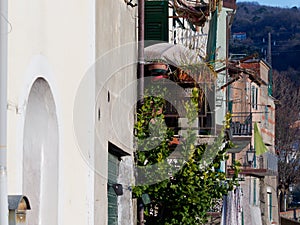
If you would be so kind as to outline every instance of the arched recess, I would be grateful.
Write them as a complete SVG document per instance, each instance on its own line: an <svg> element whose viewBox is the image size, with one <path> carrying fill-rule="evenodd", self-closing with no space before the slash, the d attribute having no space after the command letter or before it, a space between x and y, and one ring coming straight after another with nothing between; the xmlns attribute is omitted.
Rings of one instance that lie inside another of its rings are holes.
<svg viewBox="0 0 300 225"><path fill-rule="evenodd" d="M35 225L54 225L58 224L58 171L59 159L58 155L59 151L59 143L58 124L54 99L49 85L46 80L39 78L34 82L30 91L27 104L24 131L23 154L23 191L26 196L29 197L32 208L27 218L28 224Z"/></svg>

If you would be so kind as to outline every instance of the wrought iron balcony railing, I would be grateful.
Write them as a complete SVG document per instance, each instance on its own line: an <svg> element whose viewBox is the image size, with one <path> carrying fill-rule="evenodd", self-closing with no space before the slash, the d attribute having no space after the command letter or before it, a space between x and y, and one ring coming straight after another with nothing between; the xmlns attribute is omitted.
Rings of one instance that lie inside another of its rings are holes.
<svg viewBox="0 0 300 225"><path fill-rule="evenodd" d="M252 114L250 113L233 113L232 116L232 118L230 126L231 132L233 136L251 136L252 134Z"/></svg>
<svg viewBox="0 0 300 225"><path fill-rule="evenodd" d="M267 171L269 175L276 175L278 172L278 156L272 153L268 152L267 152L258 158L259 162L259 167L266 170Z"/></svg>
<svg viewBox="0 0 300 225"><path fill-rule="evenodd" d="M203 59L206 55L206 46L208 38L208 34L204 34L204 33L187 28L183 29L180 27L174 27L173 30L172 38L172 42L175 44L180 44L190 49L192 49L198 51L199 55L203 57Z"/></svg>
<svg viewBox="0 0 300 225"><path fill-rule="evenodd" d="M193 124L188 125L188 119L186 118L181 118L177 115L171 114L165 114L165 118L167 126L173 130L174 130L175 134L176 135L180 134L179 135L183 132L187 131L188 129L196 131L197 135L214 135L215 129L213 125L213 121L212 117L214 116L213 113L208 112L206 116L201 116L200 114Z"/></svg>

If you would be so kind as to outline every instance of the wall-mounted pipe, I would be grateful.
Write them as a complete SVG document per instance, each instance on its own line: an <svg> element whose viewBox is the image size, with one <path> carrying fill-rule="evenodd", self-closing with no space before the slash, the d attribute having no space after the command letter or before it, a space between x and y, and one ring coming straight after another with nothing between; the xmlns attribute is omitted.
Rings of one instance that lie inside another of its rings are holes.
<svg viewBox="0 0 300 225"><path fill-rule="evenodd" d="M138 98L141 102L139 103L142 103L144 95L144 24L145 16L144 12L145 6L145 0L138 0L138 66L137 70L138 86ZM144 225L144 208L143 203L139 203L138 208L138 215L139 225ZM137 104L138 108L141 104Z"/></svg>
<svg viewBox="0 0 300 225"><path fill-rule="evenodd" d="M8 32L7 25L8 11L8 7L7 0L0 0L0 13L1 11L0 18L0 225L8 225L8 204L7 181L7 36Z"/></svg>
<svg viewBox="0 0 300 225"><path fill-rule="evenodd" d="M139 84L138 91L138 99L140 99L142 100L144 92L144 22L145 18L144 14L145 2L144 0L139 0L138 3L138 60L137 77L139 81L138 84Z"/></svg>

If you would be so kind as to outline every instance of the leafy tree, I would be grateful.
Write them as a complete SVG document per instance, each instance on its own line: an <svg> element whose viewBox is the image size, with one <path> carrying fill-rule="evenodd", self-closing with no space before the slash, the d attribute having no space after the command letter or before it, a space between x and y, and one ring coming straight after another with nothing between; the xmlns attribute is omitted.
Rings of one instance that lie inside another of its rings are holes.
<svg viewBox="0 0 300 225"><path fill-rule="evenodd" d="M162 93L161 95L151 96L151 91L146 91L144 101L137 114L137 122L135 126L136 131L135 134L138 139L139 150L136 153L136 163L140 170L139 178L148 181L147 184L134 187L133 191L137 198L144 198L145 194L149 194L151 201L146 205L145 214L146 225L153 224L157 225L162 224L169 225L202 224L206 222L208 217L207 212L212 208L214 199L220 199L237 185L238 165L234 165L235 173L232 179L227 179L225 173L219 171L220 162L226 159L226 148L221 148L225 146L223 134L220 135L212 146L205 145L195 146L196 136L192 129L188 129L187 133L181 141L179 145L172 145L173 136L173 132L170 128L165 129L164 124L164 115L162 111L166 103L164 97L168 90L156 85L157 93ZM198 105L199 91L196 86L193 90L193 97L190 102L185 103L186 114L189 120L189 126L193 123ZM167 161L174 152L174 147L179 154L171 161ZM155 173L151 170L146 170L149 165L157 165ZM155 142L160 134L161 138L158 146ZM161 180L164 176L166 179Z"/></svg>

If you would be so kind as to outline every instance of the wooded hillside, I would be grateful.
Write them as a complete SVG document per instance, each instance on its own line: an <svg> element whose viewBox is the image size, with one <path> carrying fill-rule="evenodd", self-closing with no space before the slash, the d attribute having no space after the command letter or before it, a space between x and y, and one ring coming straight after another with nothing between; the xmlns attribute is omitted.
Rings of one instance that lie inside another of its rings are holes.
<svg viewBox="0 0 300 225"><path fill-rule="evenodd" d="M255 2L239 3L238 4L237 12L232 27L232 34L242 32L246 32L246 39L242 40L239 40L231 38L230 52L237 54L243 53L248 54L258 53L261 58L266 58L268 42L268 33L271 32L272 60L272 64L273 68L279 71L290 71L293 80L299 82L300 72L300 9L296 7L290 8L283 8L263 6Z"/></svg>

